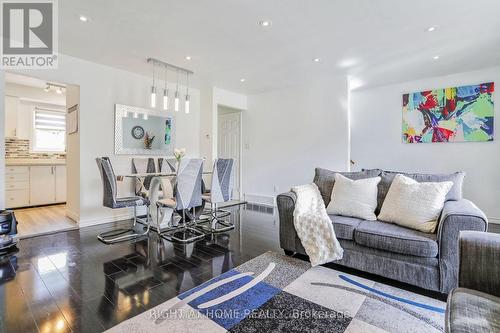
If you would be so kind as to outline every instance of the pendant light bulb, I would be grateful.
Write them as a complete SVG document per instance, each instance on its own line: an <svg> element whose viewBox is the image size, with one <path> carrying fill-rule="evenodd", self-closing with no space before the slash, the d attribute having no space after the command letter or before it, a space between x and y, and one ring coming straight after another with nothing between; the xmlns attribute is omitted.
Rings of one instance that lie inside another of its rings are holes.
<svg viewBox="0 0 500 333"><path fill-rule="evenodd" d="M178 112L179 110L179 94L178 90L179 80L179 73L177 69L176 74L176 88L174 102L174 108L175 112Z"/></svg>
<svg viewBox="0 0 500 333"><path fill-rule="evenodd" d="M168 94L169 96L168 87L167 75L168 71L168 66L165 66L164 78L164 82L163 99L163 110L168 110L169 105L168 100Z"/></svg>
<svg viewBox="0 0 500 333"><path fill-rule="evenodd" d="M152 75L153 80L151 89L150 104L151 107L154 108L156 107L156 95L155 78L155 64L154 62L152 63L153 67L153 77Z"/></svg>
<svg viewBox="0 0 500 333"><path fill-rule="evenodd" d="M152 108L155 108L156 106L156 88L153 86L152 85L151 94L150 103Z"/></svg>
<svg viewBox="0 0 500 333"><path fill-rule="evenodd" d="M177 113L179 110L179 94L177 90L175 93L174 105L174 109Z"/></svg>
<svg viewBox="0 0 500 333"><path fill-rule="evenodd" d="M164 89L163 98L163 110L168 110L168 90L166 89Z"/></svg>
<svg viewBox="0 0 500 333"><path fill-rule="evenodd" d="M188 114L190 113L190 96L188 95L186 95L185 104L185 113Z"/></svg>
<svg viewBox="0 0 500 333"><path fill-rule="evenodd" d="M190 103L189 86L189 74L190 73L186 72L186 88L185 105L185 113L188 114L190 113Z"/></svg>

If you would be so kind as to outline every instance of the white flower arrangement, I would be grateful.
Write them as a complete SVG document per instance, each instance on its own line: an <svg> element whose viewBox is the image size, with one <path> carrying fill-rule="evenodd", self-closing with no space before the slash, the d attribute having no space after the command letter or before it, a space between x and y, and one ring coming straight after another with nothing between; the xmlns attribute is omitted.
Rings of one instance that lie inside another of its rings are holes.
<svg viewBox="0 0 500 333"><path fill-rule="evenodd" d="M185 148L175 148L174 151L174 157L175 157L177 161L179 161L185 156L186 150Z"/></svg>

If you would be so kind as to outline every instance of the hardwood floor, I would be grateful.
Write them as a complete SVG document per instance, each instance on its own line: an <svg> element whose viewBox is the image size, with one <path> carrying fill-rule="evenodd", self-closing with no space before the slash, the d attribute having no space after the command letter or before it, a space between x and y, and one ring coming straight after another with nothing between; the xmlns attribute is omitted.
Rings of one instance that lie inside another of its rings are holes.
<svg viewBox="0 0 500 333"><path fill-rule="evenodd" d="M77 228L77 224L65 215L65 204L60 205L56 205L28 208L23 208L14 210L18 223L18 234L20 238L24 238L32 236L50 233L58 231L75 229Z"/></svg>

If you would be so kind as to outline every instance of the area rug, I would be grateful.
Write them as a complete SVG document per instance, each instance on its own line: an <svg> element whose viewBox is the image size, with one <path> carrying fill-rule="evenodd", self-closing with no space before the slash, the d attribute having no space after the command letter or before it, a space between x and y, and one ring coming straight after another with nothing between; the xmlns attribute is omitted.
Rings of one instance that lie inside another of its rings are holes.
<svg viewBox="0 0 500 333"><path fill-rule="evenodd" d="M295 332L443 332L445 303L434 299L321 266L312 268L308 262L270 252L268 252L211 280L112 328L107 332Z"/></svg>

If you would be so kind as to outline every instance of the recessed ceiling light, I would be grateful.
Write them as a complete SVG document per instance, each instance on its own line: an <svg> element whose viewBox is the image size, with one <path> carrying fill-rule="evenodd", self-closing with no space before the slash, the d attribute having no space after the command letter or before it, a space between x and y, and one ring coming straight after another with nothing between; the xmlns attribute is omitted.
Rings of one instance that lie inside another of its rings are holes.
<svg viewBox="0 0 500 333"><path fill-rule="evenodd" d="M82 15L79 16L80 21L84 22L88 22L89 20L90 19L86 16Z"/></svg>
<svg viewBox="0 0 500 333"><path fill-rule="evenodd" d="M431 26L427 28L428 33L429 32L432 32L436 30L438 27L436 26Z"/></svg>
<svg viewBox="0 0 500 333"><path fill-rule="evenodd" d="M322 60L319 58L314 58L313 61L317 63L318 63Z"/></svg>
<svg viewBox="0 0 500 333"><path fill-rule="evenodd" d="M241 78L240 81L241 83L242 81L242 83L246 81L246 79L245 78Z"/></svg>
<svg viewBox="0 0 500 333"><path fill-rule="evenodd" d="M263 21L259 21L258 24L263 27L270 27L272 24L272 22L268 20L261 20Z"/></svg>
<svg viewBox="0 0 500 333"><path fill-rule="evenodd" d="M434 56L433 57L434 60L437 60L441 57L438 55Z"/></svg>
<svg viewBox="0 0 500 333"><path fill-rule="evenodd" d="M184 58L189 61L193 58L192 57L188 55Z"/></svg>

